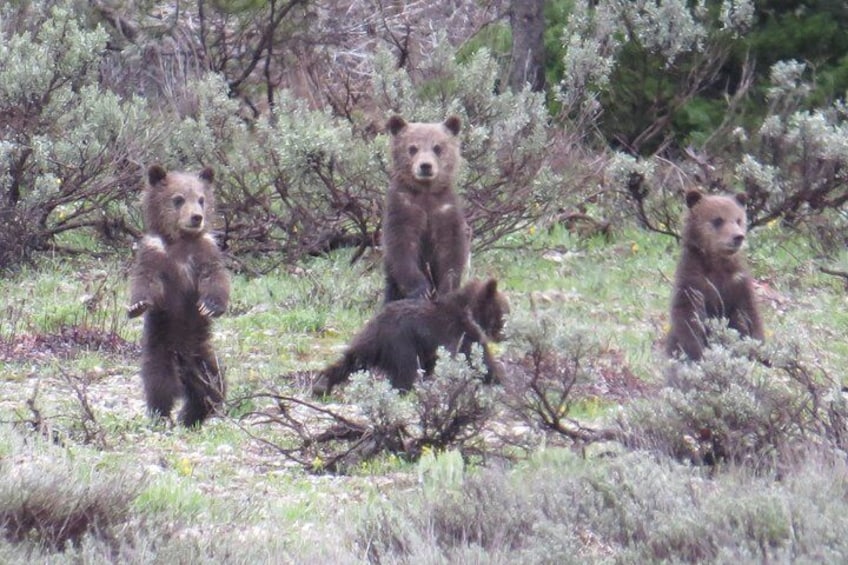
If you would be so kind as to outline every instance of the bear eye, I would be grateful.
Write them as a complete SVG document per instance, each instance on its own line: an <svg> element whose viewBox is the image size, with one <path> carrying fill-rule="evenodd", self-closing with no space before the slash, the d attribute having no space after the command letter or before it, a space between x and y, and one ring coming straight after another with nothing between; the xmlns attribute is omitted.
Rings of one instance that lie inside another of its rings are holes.
<svg viewBox="0 0 848 565"><path fill-rule="evenodd" d="M714 218L714 219L710 221L714 228L718 229L719 228L724 224L724 219L722 218Z"/></svg>
<svg viewBox="0 0 848 565"><path fill-rule="evenodd" d="M175 207L181 207L185 202L185 200L183 196L178 195L173 197L172 201Z"/></svg>
<svg viewBox="0 0 848 565"><path fill-rule="evenodd" d="M413 145L409 147L408 151L410 156L412 156L416 155L418 151L418 147L414 145Z"/></svg>
<svg viewBox="0 0 848 565"><path fill-rule="evenodd" d="M436 156L440 156L442 152L442 148L440 145L436 145L433 147L433 151Z"/></svg>
<svg viewBox="0 0 848 565"><path fill-rule="evenodd" d="M198 204L202 207L204 206L205 201L204 197L200 197L198 200Z"/></svg>

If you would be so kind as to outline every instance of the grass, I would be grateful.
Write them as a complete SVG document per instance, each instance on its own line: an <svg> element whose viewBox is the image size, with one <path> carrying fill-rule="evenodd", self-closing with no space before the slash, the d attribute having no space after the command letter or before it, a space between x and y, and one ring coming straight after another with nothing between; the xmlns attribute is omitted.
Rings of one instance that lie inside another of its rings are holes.
<svg viewBox="0 0 848 565"><path fill-rule="evenodd" d="M548 234L542 234L523 244L545 248L549 251L534 254L514 253L510 258L494 255L484 268L499 269L494 274L502 276L505 287L525 303L518 306L528 308L532 296L539 297L545 308L569 319L575 327L592 328L592 333L605 348L624 352L627 362L638 376L650 380L654 363L654 351L667 325L666 311L677 253L671 240L643 232L631 232L612 244L607 244L600 238L580 242L566 232L557 229ZM497 265L506 266L502 273Z"/></svg>
<svg viewBox="0 0 848 565"><path fill-rule="evenodd" d="M36 469L45 488L66 495L58 485L70 475L93 489L78 496L106 497L92 485L132 476L134 481L107 537L90 534L62 552L30 538L16 542L0 537L0 560L40 555L42 560L128 561L293 562L361 562L378 553L383 562L450 561L545 562L545 555L570 555L573 562L734 560L748 562L798 557L811 561L835 561L848 555L842 478L848 475L843 463L826 462L831 476L808 464L779 481L738 470L709 480L701 469L620 449L584 459L569 450L542 448L516 464L491 467L457 462L455 454L433 453L414 465L389 455L360 464L346 477L311 476L269 447L250 440L233 419L214 419L197 432L150 422L146 417L137 370L141 321L126 319L123 308L127 301L126 260L88 261L44 257L40 263L0 280L0 461L2 471ZM627 370L647 384L663 382L661 346L678 248L668 237L628 229L611 240L581 240L558 228L510 239L515 249L498 249L472 258L471 277L495 276L509 296L516 327L537 322L540 316L555 321L557 336L586 332L610 369ZM316 370L335 359L348 339L380 307L382 274L376 257L349 264L351 253L343 251L258 277L234 276L231 311L214 323L215 348L226 370L231 398L245 397L269 384L293 395L306 393L291 373ZM845 382L844 366L848 366L848 301L843 280L820 272L819 267L846 264L846 254L825 260L802 238L773 227L752 233L748 254L752 272L764 289L763 314L770 341L799 340L829 375ZM28 398L54 428L72 431L81 416L68 376L84 380L103 443L84 443L79 433L62 434L60 444L29 431L33 414ZM613 418L624 400L590 396L572 402L570 416L584 423ZM527 353L521 340L508 340L497 348L502 359L519 360ZM237 418L264 404L259 398L231 407L230 416ZM87 328L89 334L68 333L67 328Z"/></svg>

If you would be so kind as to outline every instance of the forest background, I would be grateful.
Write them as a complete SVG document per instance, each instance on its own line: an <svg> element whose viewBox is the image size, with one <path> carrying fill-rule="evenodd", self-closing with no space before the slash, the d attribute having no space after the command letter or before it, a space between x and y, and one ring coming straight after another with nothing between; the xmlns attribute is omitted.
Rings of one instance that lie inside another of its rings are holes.
<svg viewBox="0 0 848 565"><path fill-rule="evenodd" d="M190 169L208 163L217 167L221 245L244 266L268 252L286 262L341 246L373 246L378 240L386 173L384 121L393 112L421 121L439 121L452 112L463 118L465 169L460 183L479 250L538 221L568 220L595 223L601 228L632 218L649 228L676 234L679 215L666 209L688 185L749 192L752 227L777 219L796 225L805 217L843 206L846 197L840 167L844 165L843 99L848 83L848 34L842 2L615 3L531 2L418 3L414 2L303 2L9 2L3 9L2 180L0 267L13 267L39 251L91 252L126 248L142 230L136 203L146 165L153 162ZM817 227L841 231L838 219L829 217Z"/></svg>

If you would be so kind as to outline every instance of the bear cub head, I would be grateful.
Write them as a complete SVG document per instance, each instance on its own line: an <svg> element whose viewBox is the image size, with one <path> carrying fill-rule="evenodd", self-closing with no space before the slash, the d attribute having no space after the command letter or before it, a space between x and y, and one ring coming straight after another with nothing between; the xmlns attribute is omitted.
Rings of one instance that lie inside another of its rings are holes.
<svg viewBox="0 0 848 565"><path fill-rule="evenodd" d="M505 331L506 319L510 312L509 302L505 294L498 290L496 278L484 282L477 280L470 281L459 291L471 312L471 317L487 337L493 341L499 342L505 340Z"/></svg>
<svg viewBox="0 0 848 565"><path fill-rule="evenodd" d="M443 123L407 123L401 116L392 116L387 123L387 129L392 135L391 149L394 176L397 181L406 186L448 185L452 184L460 157L460 151L458 135L461 127L461 120L455 116L448 117Z"/></svg>
<svg viewBox="0 0 848 565"><path fill-rule="evenodd" d="M707 195L695 189L686 192L686 203L689 210L684 229L684 243L708 257L734 257L741 249L746 237L747 221L745 205L748 197L742 192L732 196L718 195Z"/></svg>
<svg viewBox="0 0 848 565"><path fill-rule="evenodd" d="M172 242L186 238L196 238L206 233L209 228L209 222L214 212L214 200L212 186L214 175L212 168L206 167L197 175L183 172L169 171L158 165L152 165L148 171L149 186L143 197L143 207L147 230L160 236L168 242Z"/></svg>

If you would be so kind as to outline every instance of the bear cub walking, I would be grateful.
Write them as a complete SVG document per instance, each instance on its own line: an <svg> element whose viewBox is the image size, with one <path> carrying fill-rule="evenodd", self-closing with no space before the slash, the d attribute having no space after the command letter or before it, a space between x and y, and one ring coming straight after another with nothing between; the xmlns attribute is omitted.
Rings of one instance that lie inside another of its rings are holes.
<svg viewBox="0 0 848 565"><path fill-rule="evenodd" d="M730 326L742 336L763 340L763 329L751 278L746 269L741 250L746 235L747 221L745 207L746 195L741 193L733 196L706 195L697 190L689 190L686 195L686 203L689 210L685 223L682 240L682 254L677 267L671 307L671 327L666 346L668 355L683 354L694 361L700 359L707 344L705 321L709 318L727 318Z"/></svg>
<svg viewBox="0 0 848 565"><path fill-rule="evenodd" d="M471 281L458 290L439 296L434 300L410 299L400 300L389 303L356 335L340 360L325 370L313 386L312 393L318 396L329 393L334 386L344 381L354 372L367 369L377 369L387 376L394 387L403 390L410 390L420 370L425 374L431 374L436 364L438 347L444 347L453 354L460 352L468 357L473 343L482 344L488 382L497 379L497 365L487 345L491 341L502 341L505 318L510 312L506 297L497 288L497 281L491 278L488 282Z"/></svg>
<svg viewBox="0 0 848 565"><path fill-rule="evenodd" d="M461 126L460 118L453 116L440 123L408 123L398 115L388 119L387 128L392 135L391 148L392 162L391 181L386 198L383 229L384 266L386 282L384 298L386 303L405 298L421 298L446 293L459 288L469 256L470 232L459 200L454 190L456 172L460 159L458 134Z"/></svg>
<svg viewBox="0 0 848 565"><path fill-rule="evenodd" d="M149 186L144 191L142 203L146 234L140 243L131 278L131 302L127 312L130 318L144 314L143 347L141 371L148 410L154 415L169 419L175 401L180 397L185 398L179 420L188 427L201 424L224 401L225 385L211 342L211 318L221 315L227 308L230 289L229 277L223 263L222 254L209 231L209 224L214 211L212 183L215 177L211 168L205 168L197 175L180 172L166 172L161 166L155 165L148 169Z"/></svg>

